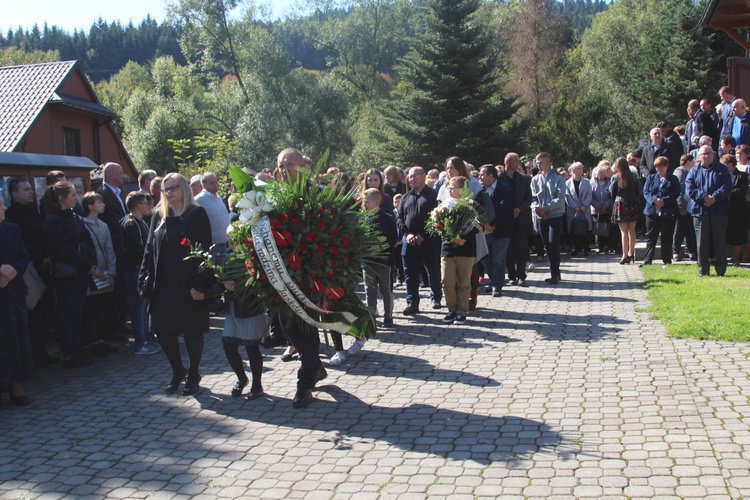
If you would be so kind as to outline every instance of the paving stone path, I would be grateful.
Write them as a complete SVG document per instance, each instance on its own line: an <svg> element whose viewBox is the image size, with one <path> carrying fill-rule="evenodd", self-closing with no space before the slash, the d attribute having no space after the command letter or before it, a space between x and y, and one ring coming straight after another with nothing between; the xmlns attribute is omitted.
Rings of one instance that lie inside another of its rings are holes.
<svg viewBox="0 0 750 500"><path fill-rule="evenodd" d="M234 382L220 345L220 318L207 338L202 390L196 397L165 396L159 390L170 379L164 355L136 356L122 351L80 371L43 370L27 389L35 404L25 409L0 405L0 498L183 498L187 497L340 498L750 498L750 346L666 338L664 327L642 311L647 304L640 271L634 266L620 266L613 255L563 261L563 282L555 288L544 283L544 265L529 275L529 288L507 287L503 298L480 296L480 310L463 326L444 326L439 322L446 310L425 312L413 319L396 315L397 328L368 342L363 352L330 371L307 410L291 409L297 363L280 363L281 348L265 351L264 398L252 402L227 396ZM404 309L403 289L398 290L397 310Z"/></svg>

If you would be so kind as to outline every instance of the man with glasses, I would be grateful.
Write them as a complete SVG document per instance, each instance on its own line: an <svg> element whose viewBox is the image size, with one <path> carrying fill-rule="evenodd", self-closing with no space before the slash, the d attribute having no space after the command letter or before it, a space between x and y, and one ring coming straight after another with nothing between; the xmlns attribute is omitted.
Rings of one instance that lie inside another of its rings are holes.
<svg viewBox="0 0 750 500"><path fill-rule="evenodd" d="M440 274L440 238L426 234L425 226L431 212L438 204L436 191L426 187L426 175L424 169L419 166L413 166L409 172L408 179L412 189L403 195L397 210L397 222L400 232L403 236L402 255L405 273L407 293L406 298L407 306L402 314L411 315L419 313L419 283L422 266L426 268L431 291L432 309L441 309L442 292Z"/></svg>
<svg viewBox="0 0 750 500"><path fill-rule="evenodd" d="M710 275L710 252L713 248L715 259L715 269L718 276L724 276L727 264L726 247L726 231L728 223L730 206L729 198L732 187L731 178L728 168L717 160L713 151L710 146L702 146L699 151L700 162L689 171L685 183L686 194L689 201L689 210L693 217L697 243L699 271L698 277Z"/></svg>

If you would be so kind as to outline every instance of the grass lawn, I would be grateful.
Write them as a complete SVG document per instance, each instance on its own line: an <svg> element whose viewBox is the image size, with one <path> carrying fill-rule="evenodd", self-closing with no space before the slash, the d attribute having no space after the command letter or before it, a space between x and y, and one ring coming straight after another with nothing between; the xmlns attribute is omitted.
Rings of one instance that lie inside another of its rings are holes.
<svg viewBox="0 0 750 500"><path fill-rule="evenodd" d="M683 338L687 337L699 339L750 342L750 269L728 267L725 277L714 276L698 278L697 265L672 265L665 269L658 265L642 267L646 287L652 306L646 310L660 320L666 327L670 336Z"/></svg>

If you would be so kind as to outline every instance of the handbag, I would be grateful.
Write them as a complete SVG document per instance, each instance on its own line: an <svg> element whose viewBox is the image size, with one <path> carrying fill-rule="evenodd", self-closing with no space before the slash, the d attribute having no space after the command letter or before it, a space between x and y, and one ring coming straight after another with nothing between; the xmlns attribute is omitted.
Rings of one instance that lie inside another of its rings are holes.
<svg viewBox="0 0 750 500"><path fill-rule="evenodd" d="M33 262L30 262L23 276L24 281L27 288L26 305L28 310L33 310L45 292L48 287L37 270Z"/></svg>
<svg viewBox="0 0 750 500"><path fill-rule="evenodd" d="M592 229L594 235L606 238L610 236L610 232L611 228L609 222L603 221L598 221L593 223L593 227Z"/></svg>
<svg viewBox="0 0 750 500"><path fill-rule="evenodd" d="M571 224L571 233L574 235L586 235L588 232L588 222L584 216L575 216Z"/></svg>
<svg viewBox="0 0 750 500"><path fill-rule="evenodd" d="M76 277L79 273L77 269L72 264L65 262L59 262L52 265L52 275L53 279L58 280L63 280L70 279Z"/></svg>

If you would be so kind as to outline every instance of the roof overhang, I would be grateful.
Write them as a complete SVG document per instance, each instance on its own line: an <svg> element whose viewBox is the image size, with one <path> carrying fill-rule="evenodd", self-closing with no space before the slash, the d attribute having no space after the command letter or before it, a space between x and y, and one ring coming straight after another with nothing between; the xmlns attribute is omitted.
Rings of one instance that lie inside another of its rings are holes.
<svg viewBox="0 0 750 500"><path fill-rule="evenodd" d="M55 92L48 102L49 106L54 107L61 106L67 108L89 113L104 117L108 119L113 119L117 117L116 113L108 108L98 103L57 93Z"/></svg>
<svg viewBox="0 0 750 500"><path fill-rule="evenodd" d="M736 30L742 28L750 28L750 0L710 0L706 7L700 21L700 26L709 27L723 31L747 51L750 52L750 44L745 37L739 34Z"/></svg>
<svg viewBox="0 0 750 500"><path fill-rule="evenodd" d="M30 168L57 169L71 168L86 169L91 169L98 168L98 165L88 158L84 157L75 156L53 155L30 153L0 152L0 166L17 166Z"/></svg>

